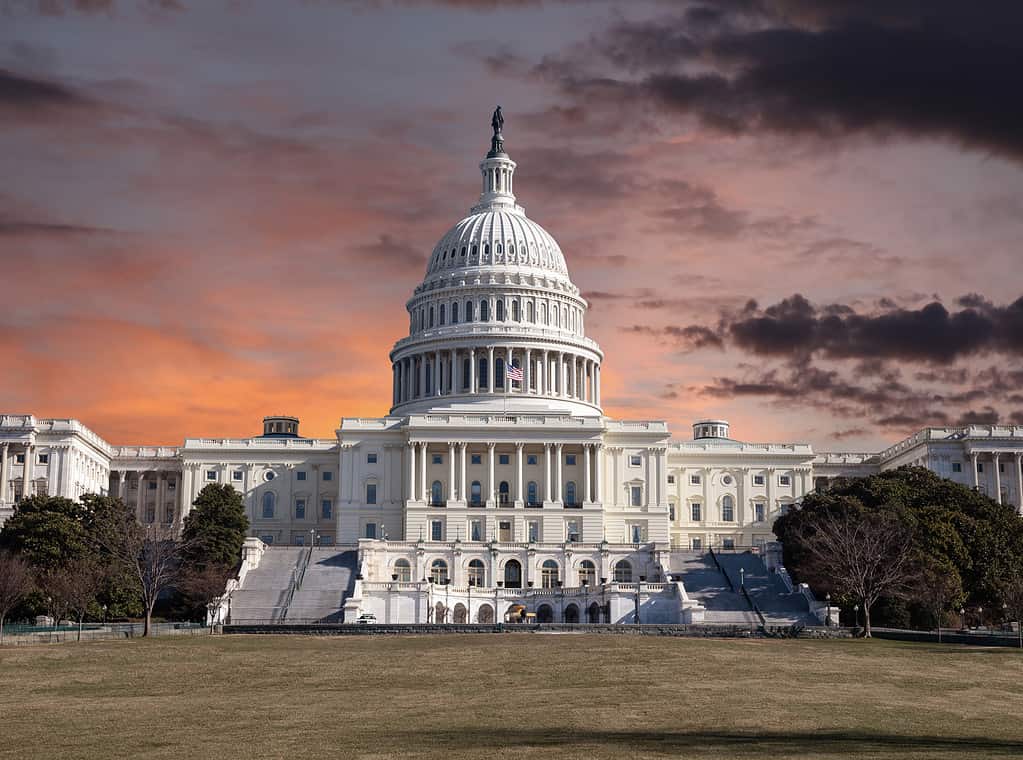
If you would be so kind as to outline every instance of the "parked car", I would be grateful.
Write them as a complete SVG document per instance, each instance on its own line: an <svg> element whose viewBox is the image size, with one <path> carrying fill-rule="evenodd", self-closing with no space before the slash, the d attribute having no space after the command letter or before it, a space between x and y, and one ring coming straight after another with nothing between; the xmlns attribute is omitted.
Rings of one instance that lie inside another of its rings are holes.
<svg viewBox="0 0 1023 760"><path fill-rule="evenodd" d="M370 624L374 624L377 622L374 613L363 613L357 618L356 623L362 625Z"/></svg>

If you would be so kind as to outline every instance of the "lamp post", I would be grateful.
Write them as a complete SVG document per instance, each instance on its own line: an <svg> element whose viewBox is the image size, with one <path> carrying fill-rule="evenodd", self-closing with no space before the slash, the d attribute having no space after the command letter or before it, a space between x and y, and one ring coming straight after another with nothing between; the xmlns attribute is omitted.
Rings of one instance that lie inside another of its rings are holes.
<svg viewBox="0 0 1023 760"><path fill-rule="evenodd" d="M449 614L449 594L450 578L445 578L443 581L445 592L445 600L444 619L444 623L448 622L447 618Z"/></svg>
<svg viewBox="0 0 1023 760"><path fill-rule="evenodd" d="M961 629L966 630L965 608L961 607L960 611L961 621Z"/></svg>
<svg viewBox="0 0 1023 760"><path fill-rule="evenodd" d="M428 594L427 619L427 623L436 623L436 618L432 598L432 591L434 583L434 579L432 575L428 579L424 578L424 582L428 582L427 590Z"/></svg>
<svg viewBox="0 0 1023 760"><path fill-rule="evenodd" d="M744 589L744 576L745 572L744 568L740 567L740 589Z"/></svg>
<svg viewBox="0 0 1023 760"><path fill-rule="evenodd" d="M588 620L589 613L588 612L588 579L584 578L581 582L583 588L584 594L584 599L583 618L585 618L585 622L593 622Z"/></svg>
<svg viewBox="0 0 1023 760"><path fill-rule="evenodd" d="M635 610L634 619L634 623L638 625L641 621L640 612L641 599L640 594L641 585L646 582L646 576L639 576L639 581L636 585Z"/></svg>
<svg viewBox="0 0 1023 760"><path fill-rule="evenodd" d="M495 625L498 624L498 596L499 590L503 585L503 581L498 580L496 583L494 590L494 617L493 622Z"/></svg>
<svg viewBox="0 0 1023 760"><path fill-rule="evenodd" d="M471 624L471 591L474 584L474 578L470 576L468 580L467 592L468 594L468 607L466 615L466 622Z"/></svg>
<svg viewBox="0 0 1023 760"><path fill-rule="evenodd" d="M388 587L388 601L385 619L385 623L390 624L392 615L391 613L393 609L393 599L395 588L395 584L399 577L397 573L392 573L391 577L392 582Z"/></svg>
<svg viewBox="0 0 1023 760"><path fill-rule="evenodd" d="M856 628L859 628L859 618L858 614L859 610L859 605L855 603L854 608L854 623Z"/></svg>
<svg viewBox="0 0 1023 760"><path fill-rule="evenodd" d="M826 627L831 627L831 597L830 592L826 594L825 602L826 600L826 618L825 623Z"/></svg>
<svg viewBox="0 0 1023 760"><path fill-rule="evenodd" d="M316 532L315 528L310 529L310 547L311 549L315 548L316 544Z"/></svg>
<svg viewBox="0 0 1023 760"><path fill-rule="evenodd" d="M102 604L103 616L103 623L105 627L107 620L108 605L104 604L103 606Z"/></svg>
<svg viewBox="0 0 1023 760"><path fill-rule="evenodd" d="M607 577L600 577L601 589L601 614L604 615L606 623L610 623L610 617L609 612L606 607L606 589Z"/></svg>

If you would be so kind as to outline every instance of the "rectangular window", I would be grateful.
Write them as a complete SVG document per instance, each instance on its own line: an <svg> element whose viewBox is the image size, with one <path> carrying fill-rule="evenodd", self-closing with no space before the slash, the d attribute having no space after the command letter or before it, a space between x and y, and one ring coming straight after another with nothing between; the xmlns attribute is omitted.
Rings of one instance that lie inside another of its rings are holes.
<svg viewBox="0 0 1023 760"><path fill-rule="evenodd" d="M147 482L147 486L148 490L157 490L158 483L155 481L151 480Z"/></svg>
<svg viewBox="0 0 1023 760"><path fill-rule="evenodd" d="M526 455L526 461L527 465L537 465L538 459L536 455Z"/></svg>
<svg viewBox="0 0 1023 760"><path fill-rule="evenodd" d="M731 550L735 548L735 543L733 538L723 538L723 548L727 550Z"/></svg>
<svg viewBox="0 0 1023 760"><path fill-rule="evenodd" d="M176 490L176 481L174 480L169 480L167 483L167 490L172 491Z"/></svg>
<svg viewBox="0 0 1023 760"><path fill-rule="evenodd" d="M260 536L260 539L264 544L271 545L274 543L274 536L267 534Z"/></svg>
<svg viewBox="0 0 1023 760"><path fill-rule="evenodd" d="M155 523L155 506L147 506L146 511L146 522L150 524Z"/></svg>
<svg viewBox="0 0 1023 760"><path fill-rule="evenodd" d="M498 454L498 463L501 465L508 465L510 462L510 455L506 454Z"/></svg>
<svg viewBox="0 0 1023 760"><path fill-rule="evenodd" d="M377 464L377 453L367 453L367 464Z"/></svg>
<svg viewBox="0 0 1023 760"><path fill-rule="evenodd" d="M206 470L206 481L217 481L217 472L214 470Z"/></svg>
<svg viewBox="0 0 1023 760"><path fill-rule="evenodd" d="M480 520L472 520L470 523L470 541L478 542L483 540L482 523Z"/></svg>
<svg viewBox="0 0 1023 760"><path fill-rule="evenodd" d="M765 517L765 505L761 503L757 503L754 505L755 515L755 521L760 522L764 521Z"/></svg>
<svg viewBox="0 0 1023 760"><path fill-rule="evenodd" d="M576 455L572 454L565 455L565 464L569 466L574 466L576 463Z"/></svg>
<svg viewBox="0 0 1023 760"><path fill-rule="evenodd" d="M376 524L372 522L366 524L365 533L365 537L369 539L376 539Z"/></svg>
<svg viewBox="0 0 1023 760"><path fill-rule="evenodd" d="M670 473L667 477L667 481L669 485L674 485L675 483L675 476L671 474Z"/></svg>
<svg viewBox="0 0 1023 760"><path fill-rule="evenodd" d="M301 547L305 545L305 538L304 534L298 533L299 534L293 534L292 542L293 540L293 545Z"/></svg>
<svg viewBox="0 0 1023 760"><path fill-rule="evenodd" d="M691 517L692 521L698 522L702 520L702 505L699 503L692 503L691 506Z"/></svg>
<svg viewBox="0 0 1023 760"><path fill-rule="evenodd" d="M758 486L762 486L765 484L764 475L753 475L753 484Z"/></svg>
<svg viewBox="0 0 1023 760"><path fill-rule="evenodd" d="M729 497L726 497L722 505L722 520L728 522L734 521L734 506Z"/></svg>
<svg viewBox="0 0 1023 760"><path fill-rule="evenodd" d="M377 486L373 483L369 483L366 487L366 503L372 505L377 503Z"/></svg>
<svg viewBox="0 0 1023 760"><path fill-rule="evenodd" d="M788 486L791 484L791 480L790 476L786 475L780 475L779 478L779 484L782 486Z"/></svg>
<svg viewBox="0 0 1023 760"><path fill-rule="evenodd" d="M630 531L632 543L641 543L643 540L643 529L641 525L637 524L630 525Z"/></svg>
<svg viewBox="0 0 1023 760"><path fill-rule="evenodd" d="M306 472L304 471L297 471L296 476L297 480L300 481L305 481L306 479Z"/></svg>
<svg viewBox="0 0 1023 760"><path fill-rule="evenodd" d="M435 520L431 522L431 540L436 541L443 541L443 521Z"/></svg>
<svg viewBox="0 0 1023 760"><path fill-rule="evenodd" d="M572 520L567 522L566 529L566 540L569 542L579 542L580 538L579 533L579 526L578 521Z"/></svg>
<svg viewBox="0 0 1023 760"><path fill-rule="evenodd" d="M697 474L692 474L694 475L690 475L690 485L701 485L701 476Z"/></svg>
<svg viewBox="0 0 1023 760"><path fill-rule="evenodd" d="M472 465L480 465L482 462L482 454L470 454L470 460Z"/></svg>
<svg viewBox="0 0 1023 760"><path fill-rule="evenodd" d="M332 519L332 502L329 498L321 501L321 517L324 519Z"/></svg>
<svg viewBox="0 0 1023 760"><path fill-rule="evenodd" d="M38 454L38 464L49 464L49 454Z"/></svg>
<svg viewBox="0 0 1023 760"><path fill-rule="evenodd" d="M1005 467L1004 463L1000 462L998 466L999 466L999 473L1004 474L1005 471Z"/></svg>
<svg viewBox="0 0 1023 760"><path fill-rule="evenodd" d="M629 465L632 467L639 467L642 463L642 459L641 455L630 455L629 460Z"/></svg>
<svg viewBox="0 0 1023 760"><path fill-rule="evenodd" d="M527 534L529 542L537 542L539 535L539 523L536 521L531 521L527 523Z"/></svg>
<svg viewBox="0 0 1023 760"><path fill-rule="evenodd" d="M631 506L636 507L642 506L642 486L631 486L630 490L631 498Z"/></svg>
<svg viewBox="0 0 1023 760"><path fill-rule="evenodd" d="M238 482L242 481L243 477L243 471L237 470L232 472L232 480Z"/></svg>
<svg viewBox="0 0 1023 760"><path fill-rule="evenodd" d="M325 471L322 475L322 480L325 481L332 481L332 477L333 473L329 471Z"/></svg>
<svg viewBox="0 0 1023 760"><path fill-rule="evenodd" d="M443 455L439 454L432 454L432 464L437 465L443 465Z"/></svg>
<svg viewBox="0 0 1023 760"><path fill-rule="evenodd" d="M977 472L979 473L983 473L984 471L984 466L982 462L978 462L977 465Z"/></svg>
<svg viewBox="0 0 1023 760"><path fill-rule="evenodd" d="M329 534L321 534L319 537L319 544L322 546L331 546L334 544L334 540L333 535Z"/></svg>
<svg viewBox="0 0 1023 760"><path fill-rule="evenodd" d="M676 518L676 512L675 505L669 502L669 521L674 522Z"/></svg>
<svg viewBox="0 0 1023 760"><path fill-rule="evenodd" d="M952 462L952 473L961 473L962 469L962 466L960 462Z"/></svg>
<svg viewBox="0 0 1023 760"><path fill-rule="evenodd" d="M692 537L691 540L691 550L698 551L702 549L702 539L698 537Z"/></svg>
<svg viewBox="0 0 1023 760"><path fill-rule="evenodd" d="M296 499L295 506L295 519L305 519L305 512L306 504L305 499Z"/></svg>

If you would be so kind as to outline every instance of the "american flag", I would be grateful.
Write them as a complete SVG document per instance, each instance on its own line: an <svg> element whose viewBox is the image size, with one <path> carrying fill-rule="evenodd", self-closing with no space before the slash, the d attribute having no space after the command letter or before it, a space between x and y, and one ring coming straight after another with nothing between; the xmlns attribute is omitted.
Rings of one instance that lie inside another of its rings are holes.
<svg viewBox="0 0 1023 760"><path fill-rule="evenodd" d="M508 379L522 383L524 379L524 373L522 368L512 365L508 365L506 374Z"/></svg>

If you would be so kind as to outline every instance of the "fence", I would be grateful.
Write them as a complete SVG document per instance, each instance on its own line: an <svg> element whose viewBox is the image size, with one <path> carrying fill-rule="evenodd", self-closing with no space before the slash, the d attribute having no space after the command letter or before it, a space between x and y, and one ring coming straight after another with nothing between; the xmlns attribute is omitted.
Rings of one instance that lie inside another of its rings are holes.
<svg viewBox="0 0 1023 760"><path fill-rule="evenodd" d="M70 625L53 626L4 625L3 646L17 646L72 642L78 641L78 627ZM98 624L91 623L83 625L80 641L115 640L137 638L143 635L144 623L130 623ZM153 623L150 627L151 636L164 636L179 635L193 636L209 634L209 628L201 623Z"/></svg>

